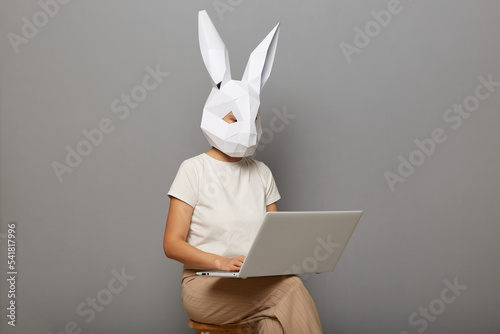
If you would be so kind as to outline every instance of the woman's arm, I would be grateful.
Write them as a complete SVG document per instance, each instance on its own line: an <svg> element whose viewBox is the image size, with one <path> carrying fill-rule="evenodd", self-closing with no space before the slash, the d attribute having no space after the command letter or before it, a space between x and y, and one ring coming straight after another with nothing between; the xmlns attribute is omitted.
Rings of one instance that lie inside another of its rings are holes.
<svg viewBox="0 0 500 334"><path fill-rule="evenodd" d="M278 211L278 210L276 202L275 202L271 204L266 207L266 212L277 211Z"/></svg>
<svg viewBox="0 0 500 334"><path fill-rule="evenodd" d="M245 258L244 256L239 256L232 258L223 257L215 254L202 251L191 245L185 241L189 230L193 209L190 205L174 197L171 197L170 206L167 218L164 240L164 251L167 257L176 260L193 268L201 269L216 270L235 271L239 270Z"/></svg>

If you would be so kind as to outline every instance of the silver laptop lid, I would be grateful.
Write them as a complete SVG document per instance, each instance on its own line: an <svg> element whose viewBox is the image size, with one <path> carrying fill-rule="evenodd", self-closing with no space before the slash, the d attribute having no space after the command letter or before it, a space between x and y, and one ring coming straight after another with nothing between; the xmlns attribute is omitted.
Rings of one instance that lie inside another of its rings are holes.
<svg viewBox="0 0 500 334"><path fill-rule="evenodd" d="M291 212L282 211L278 212L267 212L265 216L261 227L240 271L238 276L242 278L251 277L309 273L329 272L333 271L353 232L362 214L362 211L325 211Z"/></svg>

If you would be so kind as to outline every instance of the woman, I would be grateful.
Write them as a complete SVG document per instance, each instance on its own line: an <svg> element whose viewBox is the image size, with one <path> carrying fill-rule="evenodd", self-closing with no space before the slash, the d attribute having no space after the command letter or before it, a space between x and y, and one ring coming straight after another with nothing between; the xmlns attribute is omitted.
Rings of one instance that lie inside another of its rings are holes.
<svg viewBox="0 0 500 334"><path fill-rule="evenodd" d="M182 298L185 309L191 319L199 322L219 324L250 324L259 333L273 333L302 334L322 333L320 320L313 301L299 277L295 276L276 276L241 279L198 276L195 269L237 271L241 266L266 211L277 211L277 201L280 196L269 168L261 162L248 157L232 157L213 147L209 151L183 162L168 193L171 200L165 230L164 249L167 256L184 264L182 279ZM223 120L229 123L237 122L231 112Z"/></svg>
<svg viewBox="0 0 500 334"><path fill-rule="evenodd" d="M182 279L182 300L187 313L194 321L217 324L250 324L259 333L313 334L322 333L320 320L314 303L299 277L293 275L285 276L258 277L243 279L196 276L197 269L236 271L240 269L259 228L266 211L277 211L276 203L280 198L272 173L265 164L250 158L257 147L262 131L258 109L260 102L260 91L269 76L275 54L279 25L275 27L251 55L242 81L231 80L229 61L226 48L206 12L202 10L199 14L200 42L204 62L212 79L213 87L204 109L201 127L212 148L207 152L186 160L181 165L168 194L171 200L165 229L164 248L166 256L184 264Z"/></svg>

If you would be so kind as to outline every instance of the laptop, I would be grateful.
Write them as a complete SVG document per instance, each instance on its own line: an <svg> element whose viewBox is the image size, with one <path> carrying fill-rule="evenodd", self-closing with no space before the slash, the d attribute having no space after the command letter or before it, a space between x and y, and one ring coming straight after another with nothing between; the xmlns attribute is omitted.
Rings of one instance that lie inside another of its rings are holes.
<svg viewBox="0 0 500 334"><path fill-rule="evenodd" d="M207 276L241 278L329 272L333 271L363 213L362 211L281 211L277 212L266 212L261 226L239 271L219 271L213 270L199 271L196 275Z"/></svg>

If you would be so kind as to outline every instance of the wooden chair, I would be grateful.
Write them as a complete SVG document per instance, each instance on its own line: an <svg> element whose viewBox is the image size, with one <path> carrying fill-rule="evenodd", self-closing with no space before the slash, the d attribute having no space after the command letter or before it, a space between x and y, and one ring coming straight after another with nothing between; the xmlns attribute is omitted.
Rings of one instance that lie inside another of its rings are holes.
<svg viewBox="0 0 500 334"><path fill-rule="evenodd" d="M246 325L217 325L201 323L189 319L188 324L189 327L196 330L196 334L251 334L250 326Z"/></svg>

